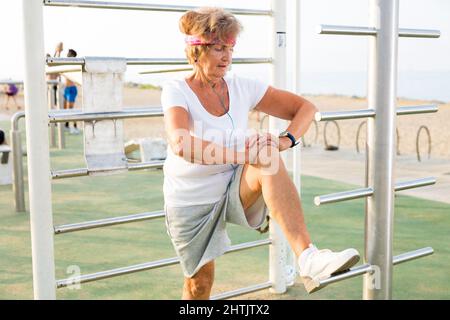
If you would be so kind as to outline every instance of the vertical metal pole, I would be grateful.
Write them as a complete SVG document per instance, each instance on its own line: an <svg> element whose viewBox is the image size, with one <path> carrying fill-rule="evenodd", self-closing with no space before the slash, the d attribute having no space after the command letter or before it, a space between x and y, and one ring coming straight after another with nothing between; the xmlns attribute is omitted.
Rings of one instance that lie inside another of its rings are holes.
<svg viewBox="0 0 450 320"><path fill-rule="evenodd" d="M300 95L301 91L300 84L300 77L301 71L300 58L301 40L300 42L301 28L301 0L295 0L295 4L294 37L295 46L294 51L294 75L293 79L294 85L294 89L296 94ZM299 146L293 149L293 174L294 182L300 195L301 189L301 149Z"/></svg>
<svg viewBox="0 0 450 320"><path fill-rule="evenodd" d="M299 95L301 94L300 85L300 81L301 67L300 60L301 38L300 39L301 31L301 0L295 0L294 5L294 16L295 14L294 23L294 46L295 44L294 53L294 64L293 68L294 72L293 82L294 86L294 92ZM293 181L297 189L297 191L301 199L301 146L298 146L292 149L293 157ZM297 260L294 253L292 254L294 259L293 266L298 273L298 267Z"/></svg>
<svg viewBox="0 0 450 320"><path fill-rule="evenodd" d="M376 117L367 119L367 167L368 171L367 184L374 187L374 195L366 198L366 217L365 262L374 266L375 273L364 275L363 290L363 299L392 299L393 237L394 189L396 114L396 91L398 28L399 0L370 0L370 20L371 26L377 29L377 36L370 37L369 62L368 97L368 108L376 109Z"/></svg>
<svg viewBox="0 0 450 320"><path fill-rule="evenodd" d="M285 89L286 85L286 0L272 0L271 4L273 13L272 46L273 50L272 79L273 85L279 88ZM286 290L286 253L287 241L281 230L280 226L272 218L270 221L270 237L273 243L270 245L269 278L272 284L271 293L284 293ZM269 117L269 131L273 134L278 135L285 127L285 121L273 117Z"/></svg>
<svg viewBox="0 0 450 320"><path fill-rule="evenodd" d="M56 105L56 104L54 100L54 87L53 89L54 84L49 84L47 87L49 105L48 106L49 111L55 109ZM51 122L50 127L50 144L52 148L56 147L56 124Z"/></svg>
<svg viewBox="0 0 450 320"><path fill-rule="evenodd" d="M64 123L59 123L57 124L58 132L58 147L60 150L65 148L65 144L64 127ZM63 95L62 84L60 81L57 86L57 109L59 110L63 109Z"/></svg>
<svg viewBox="0 0 450 320"><path fill-rule="evenodd" d="M22 0L23 14L24 38L25 76L24 86L25 90L25 103L28 171L29 183L30 213L34 299L56 299L53 232L49 148L48 129L48 113L45 72L45 58L43 28L43 0Z"/></svg>
<svg viewBox="0 0 450 320"><path fill-rule="evenodd" d="M24 187L23 166L23 153L21 141L21 134L19 130L18 123L21 116L17 113L11 118L11 130L10 134L12 151L13 171L13 190L15 197L15 208L16 212L26 212L25 201Z"/></svg>

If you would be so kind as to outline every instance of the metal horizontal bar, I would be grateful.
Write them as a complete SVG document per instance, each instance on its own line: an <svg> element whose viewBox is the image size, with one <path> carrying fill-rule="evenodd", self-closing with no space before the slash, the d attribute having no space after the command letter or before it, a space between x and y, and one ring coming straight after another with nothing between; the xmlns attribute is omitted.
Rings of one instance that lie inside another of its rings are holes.
<svg viewBox="0 0 450 320"><path fill-rule="evenodd" d="M138 73L140 74L153 74L168 73L177 72L190 71L194 69L192 68L178 68L174 69L166 69L158 70L144 71Z"/></svg>
<svg viewBox="0 0 450 320"><path fill-rule="evenodd" d="M368 35L373 36L377 35L377 29L373 27L347 26L327 25L319 25L316 31L320 34L343 35L349 35L366 36ZM440 38L440 31L438 30L409 29L399 28L399 37L429 38Z"/></svg>
<svg viewBox="0 0 450 320"><path fill-rule="evenodd" d="M415 29L411 29L399 28L399 36L402 37L424 38L439 38L441 34L439 30L433 30Z"/></svg>
<svg viewBox="0 0 450 320"><path fill-rule="evenodd" d="M50 123L54 123L70 121L84 121L101 120L122 119L163 116L162 108L150 108L134 109L131 108L120 111L114 112L107 112L87 113L80 110L73 109L68 111L62 110L49 111L48 115Z"/></svg>
<svg viewBox="0 0 450 320"><path fill-rule="evenodd" d="M68 224L53 227L55 234L60 234L78 231L91 229L109 226L128 223L154 219L164 217L165 215L164 211L158 211L154 212L148 212L130 215L110 218L90 221L78 223Z"/></svg>
<svg viewBox="0 0 450 320"><path fill-rule="evenodd" d="M52 179L60 179L76 177L85 176L89 175L89 170L86 168L79 168L77 169L62 170L56 171L52 171ZM164 160L156 160L148 162L140 163L128 163L128 170L133 171L147 169L157 169L162 168L164 164ZM109 168L104 170L104 172L117 170L121 170L124 168L120 167L121 168Z"/></svg>
<svg viewBox="0 0 450 320"><path fill-rule="evenodd" d="M330 112L316 112L315 117L316 122L317 121L341 120L348 119L354 119L372 117L376 116L376 113L374 109L361 109L359 110L353 110ZM438 105L422 105L420 106L405 106L397 108L397 115L408 115L413 114L432 113L438 111Z"/></svg>
<svg viewBox="0 0 450 320"><path fill-rule="evenodd" d="M0 85L11 84L18 85L22 85L25 83L22 81L4 80L0 80ZM47 84L60 84L61 82L57 80L47 80Z"/></svg>
<svg viewBox="0 0 450 320"><path fill-rule="evenodd" d="M397 110L397 115L422 114L423 113L431 113L438 112L439 109L437 105L420 105L418 106L407 106L399 107Z"/></svg>
<svg viewBox="0 0 450 320"><path fill-rule="evenodd" d="M174 265L180 262L178 257L172 257L174 258L169 258L125 267L113 269L105 271L69 278L55 281L57 288L67 287L71 285L85 283L109 278L124 275L142 271Z"/></svg>
<svg viewBox="0 0 450 320"><path fill-rule="evenodd" d="M141 3L131 3L88 1L56 0L44 0L44 5L48 6L69 7L87 8L104 9L136 10L146 11L181 12L197 9L195 6L186 6L164 5ZM266 10L246 9L226 8L226 10L238 15L256 15L271 16L273 11Z"/></svg>
<svg viewBox="0 0 450 320"><path fill-rule="evenodd" d="M393 258L393 265L395 265L413 260L424 257L429 255L433 255L434 251L432 247L427 247L423 248L408 252L398 255Z"/></svg>
<svg viewBox="0 0 450 320"><path fill-rule="evenodd" d="M324 204L349 200L365 197L373 195L373 188L362 188L358 189L319 196L314 197L314 204L317 206ZM408 189L430 185L435 184L437 180L433 177L427 177L429 178L424 178L412 180L396 183L394 189L396 192Z"/></svg>
<svg viewBox="0 0 450 320"><path fill-rule="evenodd" d="M436 178L432 177L426 177L428 178L423 178L412 180L401 182L396 183L395 187L395 191L400 191L413 188L422 187L435 184L436 182Z"/></svg>
<svg viewBox="0 0 450 320"><path fill-rule="evenodd" d="M366 264L352 268L348 271L321 281L319 281L319 286L322 287L327 285L333 283L367 273L373 272L376 270L369 264ZM393 257L393 265L395 265L423 257L433 254L434 250L430 247L420 249L404 253Z"/></svg>
<svg viewBox="0 0 450 320"><path fill-rule="evenodd" d="M72 169L55 171L51 171L52 179L59 179L70 178L74 177L87 176L88 174L88 169L86 168L80 168L76 169Z"/></svg>
<svg viewBox="0 0 450 320"><path fill-rule="evenodd" d="M126 58L127 65L188 65L188 61L183 58ZM70 65L84 65L85 61L85 58L66 58L48 57L46 61L49 66ZM233 58L232 61L233 64L253 64L272 63L272 58Z"/></svg>
<svg viewBox="0 0 450 320"><path fill-rule="evenodd" d="M100 280L128 274L142 271L164 267L172 265L179 263L179 258L175 257L139 264L100 272L59 280L56 281L56 287L59 288L66 287L71 285L78 284ZM225 252L226 254L245 249L248 249L264 245L270 244L272 242L268 239L261 240L245 243L240 244L232 246L229 250Z"/></svg>
<svg viewBox="0 0 450 320"><path fill-rule="evenodd" d="M376 28L368 27L348 26L326 25L319 25L317 28L317 33L320 34L346 35L372 35L372 36L377 34L377 32Z"/></svg>
<svg viewBox="0 0 450 320"><path fill-rule="evenodd" d="M265 282L263 283L254 285L234 290L218 294L211 297L210 300L221 300L233 297L239 296L250 293L270 288L272 287L272 283L270 282Z"/></svg>
<svg viewBox="0 0 450 320"><path fill-rule="evenodd" d="M128 166L128 170L130 171L134 171L148 169L158 169L162 168L164 164L164 160L155 160L153 161L147 162L133 163L129 163Z"/></svg>
<svg viewBox="0 0 450 320"><path fill-rule="evenodd" d="M372 188L360 188L362 189L358 189L347 191L335 193L319 196L314 197L314 204L317 206L324 204L349 200L365 197L370 196L374 193Z"/></svg>
<svg viewBox="0 0 450 320"><path fill-rule="evenodd" d="M361 118L374 117L375 115L375 110L373 109L363 109L361 110L338 111L336 112L316 112L315 115L315 120L318 121L339 120L348 119L356 119Z"/></svg>
<svg viewBox="0 0 450 320"><path fill-rule="evenodd" d="M369 264L366 264L352 268L348 271L331 277L327 279L320 281L319 282L319 286L322 287L327 285L333 283L365 274L366 273L373 272L373 267Z"/></svg>

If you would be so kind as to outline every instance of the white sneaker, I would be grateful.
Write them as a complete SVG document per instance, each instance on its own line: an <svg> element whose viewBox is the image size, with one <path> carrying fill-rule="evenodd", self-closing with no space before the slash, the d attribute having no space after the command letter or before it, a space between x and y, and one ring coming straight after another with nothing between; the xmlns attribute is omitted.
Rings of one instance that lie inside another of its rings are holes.
<svg viewBox="0 0 450 320"><path fill-rule="evenodd" d="M326 286L320 286L320 282L336 274L341 273L349 269L359 261L360 257L358 251L352 248L337 252L333 252L329 249L319 250L310 244L310 248L306 249L300 256L298 260L300 271L300 276L308 293L312 293Z"/></svg>
<svg viewBox="0 0 450 320"><path fill-rule="evenodd" d="M80 130L77 128L73 128L73 133L76 135L80 134Z"/></svg>
<svg viewBox="0 0 450 320"><path fill-rule="evenodd" d="M71 127L70 126L69 133L71 134L75 134L75 128Z"/></svg>

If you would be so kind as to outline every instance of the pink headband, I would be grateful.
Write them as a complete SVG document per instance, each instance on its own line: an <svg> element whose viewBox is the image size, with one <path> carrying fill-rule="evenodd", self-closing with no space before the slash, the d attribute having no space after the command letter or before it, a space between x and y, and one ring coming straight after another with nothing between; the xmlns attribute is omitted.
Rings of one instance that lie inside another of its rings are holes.
<svg viewBox="0 0 450 320"><path fill-rule="evenodd" d="M219 39L215 38L214 40L207 42L209 41L204 41L200 38L196 36L188 35L185 39L185 43L189 45L207 45L218 44L222 44L222 43ZM227 45L232 45L234 46L236 42L236 39L234 38L230 38L224 43Z"/></svg>

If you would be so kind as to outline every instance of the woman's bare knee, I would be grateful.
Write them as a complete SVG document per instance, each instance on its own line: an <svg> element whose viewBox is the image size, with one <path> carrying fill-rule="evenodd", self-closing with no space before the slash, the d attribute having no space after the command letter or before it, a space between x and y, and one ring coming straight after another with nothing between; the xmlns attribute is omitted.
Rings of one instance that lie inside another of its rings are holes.
<svg viewBox="0 0 450 320"><path fill-rule="evenodd" d="M190 280L186 280L186 286L193 298L207 299L209 296L212 286L212 281L205 279L188 279Z"/></svg>
<svg viewBox="0 0 450 320"><path fill-rule="evenodd" d="M280 168L284 168L283 162L278 148L271 146L265 146L258 152L258 162L252 165L256 167L260 170L261 175L272 175L277 174Z"/></svg>
<svg viewBox="0 0 450 320"><path fill-rule="evenodd" d="M183 299L208 299L210 295L211 290L214 280L214 262L210 262L201 268L194 276L189 278L185 278L184 285L184 290Z"/></svg>

